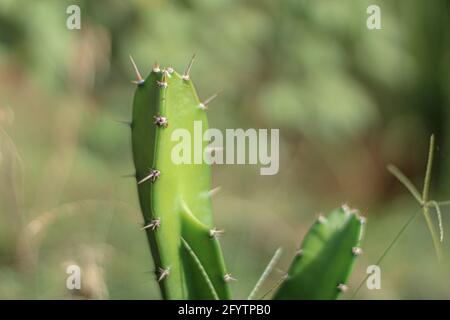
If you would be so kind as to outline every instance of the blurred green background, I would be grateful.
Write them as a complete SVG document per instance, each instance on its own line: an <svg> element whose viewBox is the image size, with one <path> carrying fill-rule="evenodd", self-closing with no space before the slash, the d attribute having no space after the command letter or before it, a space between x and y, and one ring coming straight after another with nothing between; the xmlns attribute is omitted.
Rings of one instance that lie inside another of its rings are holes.
<svg viewBox="0 0 450 320"><path fill-rule="evenodd" d="M282 260L260 294L267 290L283 275L297 246L319 212L326 212L346 202L360 209L369 220L362 254L351 277L350 288L356 287L411 214L417 210L417 203L386 170L387 163L397 164L421 189L430 133L436 133L437 146L431 196L439 200L450 199L450 122L450 1L399 0L395 1L367 0L224 0L42 1L0 0L0 298L5 299L155 299L160 298L144 233L139 230L142 223L134 180L122 176L133 172L129 130L117 121L129 121L134 87L130 82L134 77L128 57L131 53L145 75L155 61L182 72L194 52L198 57L191 73L202 99L221 89L223 93L208 110L212 128L280 128L280 172L274 176L259 176L259 166L226 165L214 167L213 186L223 186L214 200L216 226L228 232L221 240L229 271L240 281L232 284L235 298L245 298L278 245L284 247ZM450 299L450 248L444 240L445 260L438 264L424 219L419 215L382 263L382 290L368 290L364 285L355 297L362 299ZM82 290L73 292L66 290L66 266L77 263L82 269ZM72 3L81 6L82 30L66 29L66 7ZM367 30L367 8L371 3L381 6L382 30ZM444 210L444 229L450 228L449 210Z"/></svg>

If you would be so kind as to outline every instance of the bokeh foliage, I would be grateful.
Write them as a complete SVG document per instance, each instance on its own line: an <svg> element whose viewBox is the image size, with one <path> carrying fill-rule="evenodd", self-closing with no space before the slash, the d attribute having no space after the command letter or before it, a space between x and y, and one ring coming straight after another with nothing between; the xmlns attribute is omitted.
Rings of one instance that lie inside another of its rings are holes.
<svg viewBox="0 0 450 320"><path fill-rule="evenodd" d="M295 248L319 211L327 211L346 201L366 213L369 221L364 253L351 280L356 284L415 209L415 203L385 169L386 163L395 163L418 185L423 178L429 134L436 133L438 147L432 186L433 198L448 199L450 183L449 129L450 109L450 9L448 1L326 0L219 0L47 1L0 0L0 298L159 298L144 234L140 232L141 219L133 180L121 177L132 172L129 130L115 121L130 120L133 86L128 82L134 77L127 57L131 53L145 75L155 60L182 71L194 51L198 58L191 74L203 99L220 89L224 92L208 112L212 128L280 128L280 173L275 176L259 176L257 166L215 166L213 182L223 190L214 200L216 223L228 232L222 240L230 271L240 280L233 285L237 298L245 298L274 249L283 244L286 249L280 266L285 272ZM450 283L441 280L448 279L449 260L437 264L424 221L418 218L390 253L383 266L382 291L360 290L359 298L450 298ZM83 290L72 296L65 288L65 265L76 263L84 269ZM78 3L82 11L82 30L66 30L66 6ZM369 31L366 27L367 5L379 4L382 11L382 30ZM282 274L275 273L265 287L270 288ZM450 223L444 211L444 226ZM444 242L444 252L450 253Z"/></svg>

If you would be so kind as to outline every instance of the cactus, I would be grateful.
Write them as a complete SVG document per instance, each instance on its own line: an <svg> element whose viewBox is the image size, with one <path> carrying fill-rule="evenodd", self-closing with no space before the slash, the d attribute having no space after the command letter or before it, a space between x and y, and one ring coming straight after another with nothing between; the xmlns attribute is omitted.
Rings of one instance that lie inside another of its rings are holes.
<svg viewBox="0 0 450 320"><path fill-rule="evenodd" d="M190 63L186 72L182 76L170 68L160 69L158 65L154 66L148 77L144 81L133 60L132 61L136 74L136 90L134 98L132 120L131 124L133 156L140 204L145 223L143 228L147 234L153 256L158 282L164 299L228 299L231 293L224 278L227 274L212 219L210 192L211 168L206 164L174 164L171 159L171 151L175 144L171 139L172 132L176 129L182 128L193 132L194 121L201 121L204 129L208 126L205 110L206 103L201 103L189 76ZM206 141L201 148L205 151Z"/></svg>
<svg viewBox="0 0 450 320"><path fill-rule="evenodd" d="M229 281L235 280L226 270L218 239L222 231L214 228L211 205L211 167L207 164L174 164L171 158L172 151L176 144L171 138L175 129L185 129L194 135L194 121L200 121L204 130L208 128L206 112L207 106L216 95L201 103L189 75L194 57L182 76L170 67L161 69L156 63L147 78L143 78L130 56L136 75L135 83L137 87L134 96L131 127L133 157L139 200L144 222L142 230L146 232L154 262L157 281L164 299L230 299ZM339 209L331 214L328 219L322 217L305 238L303 254L296 257L287 278L276 293L275 299L335 299L338 295L338 285L341 290L350 272L355 253L359 253L358 245L362 228L356 214L348 209ZM253 298L280 256L282 250L278 250L249 296ZM201 145L202 156L207 150L207 141ZM191 154L198 151L193 144Z"/></svg>
<svg viewBox="0 0 450 320"><path fill-rule="evenodd" d="M346 205L330 213L328 217L320 216L304 238L302 245L292 263L286 279L275 294L273 299L305 299L309 300L320 299L336 299L340 293L347 290L346 282L355 259L361 252L359 245L362 236L364 219L359 217L356 210L351 210Z"/></svg>

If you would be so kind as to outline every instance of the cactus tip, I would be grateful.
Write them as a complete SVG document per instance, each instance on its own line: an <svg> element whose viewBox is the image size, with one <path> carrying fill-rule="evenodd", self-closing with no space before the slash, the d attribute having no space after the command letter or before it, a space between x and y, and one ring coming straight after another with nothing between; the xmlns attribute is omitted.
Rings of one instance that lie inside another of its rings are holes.
<svg viewBox="0 0 450 320"><path fill-rule="evenodd" d="M366 222L366 217L362 216L360 216L359 219L361 225L364 225Z"/></svg>
<svg viewBox="0 0 450 320"><path fill-rule="evenodd" d="M160 73L161 71L160 66L158 62L156 62L153 64L152 71L155 73Z"/></svg>
<svg viewBox="0 0 450 320"><path fill-rule="evenodd" d="M344 212L349 212L351 210L348 204L346 203L344 203L341 207Z"/></svg>
<svg viewBox="0 0 450 320"><path fill-rule="evenodd" d="M320 213L317 218L317 223L321 224L326 223L327 219L325 217L322 213Z"/></svg>
<svg viewBox="0 0 450 320"><path fill-rule="evenodd" d="M341 207L345 214L348 215L354 214L358 214L359 211L356 209L352 208L347 204L343 204Z"/></svg>

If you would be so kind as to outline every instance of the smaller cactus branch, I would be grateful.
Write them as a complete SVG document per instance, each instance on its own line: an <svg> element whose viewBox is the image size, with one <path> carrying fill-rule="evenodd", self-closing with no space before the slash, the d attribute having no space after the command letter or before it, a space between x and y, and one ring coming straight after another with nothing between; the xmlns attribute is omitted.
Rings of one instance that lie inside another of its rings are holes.
<svg viewBox="0 0 450 320"><path fill-rule="evenodd" d="M351 209L347 206L343 206L326 216L320 215L314 224L303 239L301 247L301 254L296 254L290 267L288 275L275 294L273 299L284 300L300 299L313 300L336 299L340 293L347 291L347 280L357 256L354 252L360 253L359 246L364 223L357 210Z"/></svg>

